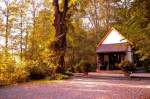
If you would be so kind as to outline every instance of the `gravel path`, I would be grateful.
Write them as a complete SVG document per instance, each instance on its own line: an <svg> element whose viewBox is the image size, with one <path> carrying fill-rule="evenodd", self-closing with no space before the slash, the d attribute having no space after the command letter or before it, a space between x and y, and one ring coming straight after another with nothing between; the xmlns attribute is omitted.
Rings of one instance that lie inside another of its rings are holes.
<svg viewBox="0 0 150 99"><path fill-rule="evenodd" d="M7 87L0 88L0 99L150 99L150 80L116 80L110 79L112 80L106 79L100 79L80 78L75 78L69 80L57 82L53 82L33 83L28 83L15 85Z"/></svg>

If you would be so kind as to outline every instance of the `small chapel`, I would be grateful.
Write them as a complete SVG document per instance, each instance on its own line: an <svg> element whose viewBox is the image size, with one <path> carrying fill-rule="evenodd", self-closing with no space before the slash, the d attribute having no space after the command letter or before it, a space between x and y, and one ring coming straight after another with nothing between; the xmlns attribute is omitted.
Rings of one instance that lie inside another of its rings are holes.
<svg viewBox="0 0 150 99"><path fill-rule="evenodd" d="M127 60L131 62L133 62L133 53L131 45L131 42L126 38L117 30L115 28L111 28L102 39L99 43L96 50L97 56L97 70L115 70L119 69L116 65L122 62L123 61Z"/></svg>

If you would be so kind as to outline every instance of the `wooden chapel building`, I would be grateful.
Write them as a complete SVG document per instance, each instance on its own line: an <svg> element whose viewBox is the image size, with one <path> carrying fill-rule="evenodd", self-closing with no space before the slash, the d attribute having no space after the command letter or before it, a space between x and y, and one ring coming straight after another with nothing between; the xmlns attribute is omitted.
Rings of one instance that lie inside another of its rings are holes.
<svg viewBox="0 0 150 99"><path fill-rule="evenodd" d="M114 28L111 28L107 34L102 39L98 45L96 50L97 56L97 70L114 70L119 69L116 65L120 63L125 60L127 60L131 62L133 62L133 55L131 46L129 40L128 40L120 33Z"/></svg>

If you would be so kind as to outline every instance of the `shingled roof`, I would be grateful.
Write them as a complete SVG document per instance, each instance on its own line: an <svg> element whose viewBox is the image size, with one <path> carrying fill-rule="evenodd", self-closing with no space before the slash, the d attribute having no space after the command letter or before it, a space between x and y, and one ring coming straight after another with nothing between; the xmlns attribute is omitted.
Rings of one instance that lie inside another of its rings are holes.
<svg viewBox="0 0 150 99"><path fill-rule="evenodd" d="M126 43L119 43L115 44L103 44L100 46L98 48L96 52L99 53L113 52L123 52L127 51L127 47L128 48Z"/></svg>

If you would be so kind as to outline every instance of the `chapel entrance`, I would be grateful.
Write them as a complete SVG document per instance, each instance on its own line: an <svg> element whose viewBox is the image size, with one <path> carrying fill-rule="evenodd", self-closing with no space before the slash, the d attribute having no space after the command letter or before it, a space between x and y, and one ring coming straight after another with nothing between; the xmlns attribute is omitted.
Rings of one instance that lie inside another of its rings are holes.
<svg viewBox="0 0 150 99"><path fill-rule="evenodd" d="M122 62L125 58L125 52L117 52L119 53L115 52L117 53L102 53L98 54L98 61L99 69L102 70L118 70L119 68L118 69L117 65Z"/></svg>

